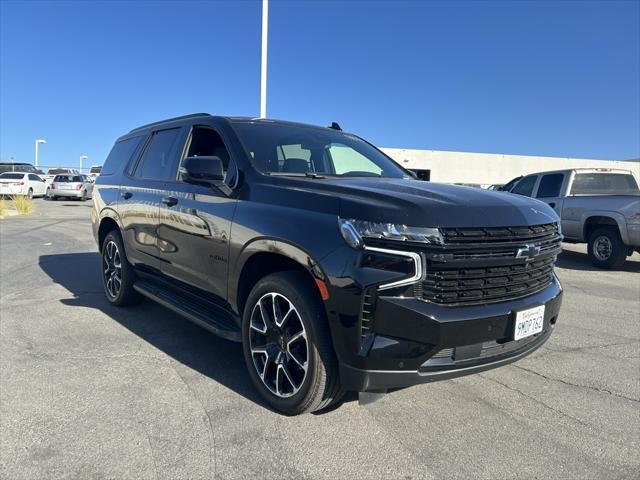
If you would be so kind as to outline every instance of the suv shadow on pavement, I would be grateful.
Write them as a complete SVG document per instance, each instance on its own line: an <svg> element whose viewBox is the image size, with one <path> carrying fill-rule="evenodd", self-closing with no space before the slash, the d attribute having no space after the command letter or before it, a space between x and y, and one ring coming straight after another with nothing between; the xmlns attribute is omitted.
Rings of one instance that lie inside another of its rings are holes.
<svg viewBox="0 0 640 480"><path fill-rule="evenodd" d="M604 270L593 265L586 253L573 251L564 249L558 256L556 264L556 267L561 268L582 271L586 271L603 272ZM620 267L613 271L636 272L640 272L640 262L628 260ZM638 257L635 255L634 259Z"/></svg>
<svg viewBox="0 0 640 480"><path fill-rule="evenodd" d="M168 310L150 301L145 301L139 306L122 309L112 306L106 299L99 274L100 256L97 252L87 252L50 255L44 255L39 258L39 266L54 282L59 284L73 294L73 299L61 299L62 303L71 307L81 306L99 310L139 337L181 363L212 379L248 399L264 407L269 409L252 386L245 364L241 344L222 339L206 331Z"/></svg>

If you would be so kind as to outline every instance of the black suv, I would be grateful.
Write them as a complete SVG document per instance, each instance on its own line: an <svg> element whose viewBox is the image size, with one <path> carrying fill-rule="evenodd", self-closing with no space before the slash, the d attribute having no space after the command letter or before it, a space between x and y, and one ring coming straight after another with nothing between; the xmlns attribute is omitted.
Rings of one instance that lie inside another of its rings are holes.
<svg viewBox="0 0 640 480"><path fill-rule="evenodd" d="M104 289L110 302L123 307L149 297L219 336L242 343L250 379L274 409L290 414L322 409L339 400L344 391L377 392L474 373L515 361L538 348L549 338L558 316L563 291L553 270L562 237L556 213L545 203L511 194L419 181L370 143L333 125L326 128L281 121L196 114L138 127L117 140L94 186L92 225L101 252Z"/></svg>

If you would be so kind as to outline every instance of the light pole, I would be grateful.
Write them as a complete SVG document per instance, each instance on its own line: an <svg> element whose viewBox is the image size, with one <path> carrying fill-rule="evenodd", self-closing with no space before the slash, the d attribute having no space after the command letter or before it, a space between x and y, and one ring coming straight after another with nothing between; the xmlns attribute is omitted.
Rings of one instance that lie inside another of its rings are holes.
<svg viewBox="0 0 640 480"><path fill-rule="evenodd" d="M38 165L38 148L39 144L46 144L46 141L43 139L36 139L35 142L35 166L37 169Z"/></svg>
<svg viewBox="0 0 640 480"><path fill-rule="evenodd" d="M267 50L268 28L268 0L262 0L262 43L261 66L261 80L260 103L260 118L266 118L266 98L267 76Z"/></svg>
<svg viewBox="0 0 640 480"><path fill-rule="evenodd" d="M83 160L89 159L87 155L80 155L79 160L79 169L80 173L82 173L83 165Z"/></svg>

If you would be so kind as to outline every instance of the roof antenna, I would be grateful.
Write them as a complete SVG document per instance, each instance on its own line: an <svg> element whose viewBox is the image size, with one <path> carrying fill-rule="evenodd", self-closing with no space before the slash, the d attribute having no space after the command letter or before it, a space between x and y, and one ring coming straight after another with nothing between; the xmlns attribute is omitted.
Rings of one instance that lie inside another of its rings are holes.
<svg viewBox="0 0 640 480"><path fill-rule="evenodd" d="M342 130L340 126L337 122L332 122L330 126L328 128L334 129L335 130L342 131Z"/></svg>

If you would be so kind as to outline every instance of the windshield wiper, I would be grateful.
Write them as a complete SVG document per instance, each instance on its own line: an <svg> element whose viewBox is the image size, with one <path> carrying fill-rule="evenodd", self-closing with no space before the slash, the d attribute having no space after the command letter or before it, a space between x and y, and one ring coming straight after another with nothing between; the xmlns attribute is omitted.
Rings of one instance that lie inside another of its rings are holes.
<svg viewBox="0 0 640 480"><path fill-rule="evenodd" d="M300 173L292 172L270 172L268 171L264 173L271 176L283 176L302 177L320 179L327 178L323 175L319 174L315 172L304 172Z"/></svg>

